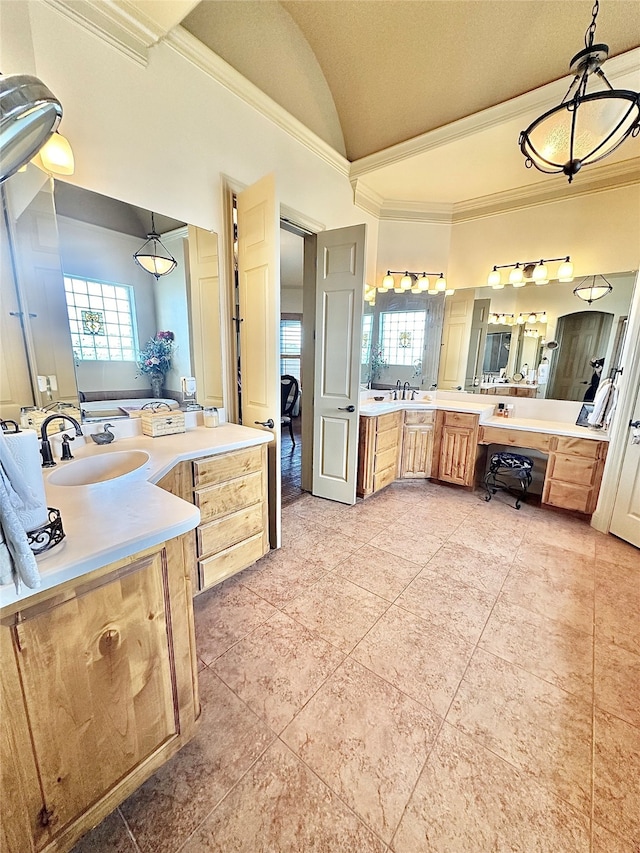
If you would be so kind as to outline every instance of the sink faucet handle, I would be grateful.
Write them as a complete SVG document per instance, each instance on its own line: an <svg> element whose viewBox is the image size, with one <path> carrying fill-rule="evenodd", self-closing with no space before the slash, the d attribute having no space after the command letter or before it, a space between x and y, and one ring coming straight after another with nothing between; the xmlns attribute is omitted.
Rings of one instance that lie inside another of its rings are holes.
<svg viewBox="0 0 640 853"><path fill-rule="evenodd" d="M74 458L71 452L70 445L70 441L76 440L72 437L71 437L64 433L62 440L62 447L61 460L65 461L70 460Z"/></svg>

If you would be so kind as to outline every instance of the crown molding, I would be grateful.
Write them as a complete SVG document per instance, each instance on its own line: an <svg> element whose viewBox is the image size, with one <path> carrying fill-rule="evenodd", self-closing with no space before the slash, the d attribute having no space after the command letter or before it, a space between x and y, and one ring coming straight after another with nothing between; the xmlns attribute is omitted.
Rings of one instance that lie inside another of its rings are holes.
<svg viewBox="0 0 640 853"><path fill-rule="evenodd" d="M143 66L147 65L149 48L165 36L165 31L149 18L141 13L140 9L128 0L103 0L99 3L89 0L43 0L46 4L74 22L113 46L126 56Z"/></svg>
<svg viewBox="0 0 640 853"><path fill-rule="evenodd" d="M408 159L505 123L516 118L546 111L559 103L565 93L571 78L568 76L534 90L403 142L352 162L349 176L356 178L379 169ZM614 81L633 72L637 72L640 67L640 47L607 60L607 74L610 80Z"/></svg>
<svg viewBox="0 0 640 853"><path fill-rule="evenodd" d="M385 200L380 212L380 220L403 221L414 221L432 224L451 224L454 220L454 205L450 203L422 202Z"/></svg>
<svg viewBox="0 0 640 853"><path fill-rule="evenodd" d="M164 39L164 43L184 58L286 132L314 154L345 176L348 176L350 165L349 161L246 78L182 27L177 25Z"/></svg>
<svg viewBox="0 0 640 853"><path fill-rule="evenodd" d="M381 195L358 179L351 179L351 183L353 191L353 197L354 205L365 211L379 220L381 216L381 211L385 200Z"/></svg>
<svg viewBox="0 0 640 853"><path fill-rule="evenodd" d="M598 166L580 173L580 178L569 185L557 177L548 178L535 184L501 192L454 204L452 222L457 223L566 200L633 185L640 184L640 156L630 159Z"/></svg>

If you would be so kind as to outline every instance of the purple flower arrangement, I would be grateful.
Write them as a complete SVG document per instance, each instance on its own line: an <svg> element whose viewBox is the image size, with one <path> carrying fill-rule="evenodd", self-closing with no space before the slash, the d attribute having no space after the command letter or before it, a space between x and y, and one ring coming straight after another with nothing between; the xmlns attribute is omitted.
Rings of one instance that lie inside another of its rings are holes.
<svg viewBox="0 0 640 853"><path fill-rule="evenodd" d="M156 336L148 341L144 349L140 351L138 361L139 375L144 374L156 374L160 373L164 376L170 370L172 357L175 347L175 336L173 332L169 331L158 331Z"/></svg>

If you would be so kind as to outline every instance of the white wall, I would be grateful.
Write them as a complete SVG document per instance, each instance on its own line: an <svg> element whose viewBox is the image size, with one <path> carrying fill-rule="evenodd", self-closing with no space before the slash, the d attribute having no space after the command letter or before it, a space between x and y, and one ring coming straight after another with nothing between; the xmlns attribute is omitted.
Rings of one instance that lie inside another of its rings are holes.
<svg viewBox="0 0 640 853"><path fill-rule="evenodd" d="M154 282L155 306L157 322L157 331L174 331L176 346L172 360L172 369L166 374L165 389L176 392L181 392L181 376L193 376L193 369L191 360L188 303L187 299L188 261L188 240L185 229L179 229L178 232L162 236L162 242L177 261L177 266L173 271Z"/></svg>
<svg viewBox="0 0 640 853"><path fill-rule="evenodd" d="M403 221L383 221L379 223L375 282L370 278L366 279L370 285L379 285L387 270L408 270L418 272L443 272L447 277L450 260L450 249L452 225Z"/></svg>

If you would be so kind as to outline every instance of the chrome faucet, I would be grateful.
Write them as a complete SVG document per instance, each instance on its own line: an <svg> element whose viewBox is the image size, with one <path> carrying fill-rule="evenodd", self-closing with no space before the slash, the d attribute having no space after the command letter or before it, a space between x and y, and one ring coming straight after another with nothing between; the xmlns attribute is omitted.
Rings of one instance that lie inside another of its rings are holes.
<svg viewBox="0 0 640 853"><path fill-rule="evenodd" d="M410 390L411 390L409 381L405 381L405 382L402 389L402 399L405 400L406 398L406 392Z"/></svg>
<svg viewBox="0 0 640 853"><path fill-rule="evenodd" d="M80 423L74 418L68 415L57 413L49 416L43 421L41 428L41 443L42 467L54 467L56 463L53 458L50 442L47 435L47 428L50 422L57 420L67 420L74 426L76 435L80 437L83 435Z"/></svg>

